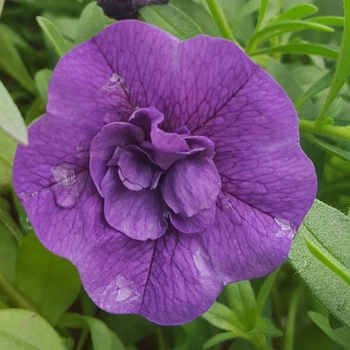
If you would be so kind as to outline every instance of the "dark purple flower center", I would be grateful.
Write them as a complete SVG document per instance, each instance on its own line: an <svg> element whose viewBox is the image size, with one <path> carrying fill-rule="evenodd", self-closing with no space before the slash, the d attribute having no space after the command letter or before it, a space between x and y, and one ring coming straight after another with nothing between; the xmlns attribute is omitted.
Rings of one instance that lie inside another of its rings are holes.
<svg viewBox="0 0 350 350"><path fill-rule="evenodd" d="M212 160L214 155L214 143L206 137L198 136L191 136L189 130L184 126L172 132L166 132L159 127L165 117L155 107L137 109L127 122L115 122L107 124L96 136L92 142L91 149L90 171L94 182L104 200L104 212L106 220L111 226L132 238L142 240L157 238L164 234L170 223L181 232L188 233L199 232L213 223L215 218L215 204L217 196L221 188L221 181L216 168ZM138 222L130 223L132 216L142 224L143 230L136 229ZM135 215L135 210L139 210L139 215ZM128 205L129 214L124 205ZM132 207L132 202L138 207Z"/></svg>

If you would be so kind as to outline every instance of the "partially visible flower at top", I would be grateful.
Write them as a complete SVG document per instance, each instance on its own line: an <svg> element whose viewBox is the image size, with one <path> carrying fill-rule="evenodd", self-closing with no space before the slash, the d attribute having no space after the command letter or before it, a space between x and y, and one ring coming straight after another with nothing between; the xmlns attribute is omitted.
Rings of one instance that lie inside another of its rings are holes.
<svg viewBox="0 0 350 350"><path fill-rule="evenodd" d="M119 20L136 18L138 9L141 7L153 4L167 4L170 0L98 0L98 4L103 10L106 16Z"/></svg>
<svg viewBox="0 0 350 350"><path fill-rule="evenodd" d="M86 291L99 307L113 313L138 313L157 323L168 325L187 322L207 311L226 283L267 275L286 259L294 234L315 199L316 181L313 165L300 148L297 117L291 102L279 85L232 42L203 35L181 42L167 33L142 22L122 21L108 27L97 36L75 48L60 60L50 82L47 113L29 128L29 147L19 146L14 163L14 186L42 243L53 252L69 259L77 266Z"/></svg>

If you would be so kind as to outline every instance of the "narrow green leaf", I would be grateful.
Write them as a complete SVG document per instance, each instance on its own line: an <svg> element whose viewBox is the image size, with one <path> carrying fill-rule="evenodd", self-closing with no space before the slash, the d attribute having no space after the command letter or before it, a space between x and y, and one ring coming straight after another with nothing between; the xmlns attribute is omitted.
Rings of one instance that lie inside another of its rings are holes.
<svg viewBox="0 0 350 350"><path fill-rule="evenodd" d="M263 310L272 287L279 270L278 268L277 270L271 273L266 279L260 289L258 295L256 299L256 307L258 316L261 316Z"/></svg>
<svg viewBox="0 0 350 350"><path fill-rule="evenodd" d="M241 335L234 332L222 332L224 333L220 333L214 336L209 340L203 344L203 349L207 349L216 345L222 342L236 338L241 336Z"/></svg>
<svg viewBox="0 0 350 350"><path fill-rule="evenodd" d="M12 184L12 170L13 162L17 144L15 140L10 137L0 128L0 151L1 149L0 156L0 192L4 189L9 189Z"/></svg>
<svg viewBox="0 0 350 350"><path fill-rule="evenodd" d="M248 54L252 48L256 47L265 41L272 37L284 34L290 32L294 32L306 29L309 30L316 30L326 32L333 32L333 29L327 26L321 24L315 23L299 20L292 20L288 21L277 21L272 23L272 24L267 26L263 29L253 34L249 40L245 50Z"/></svg>
<svg viewBox="0 0 350 350"><path fill-rule="evenodd" d="M43 247L33 233L26 236L18 251L17 262L16 284L33 303L41 314L52 324L56 324L58 320L74 301L79 294L81 285L78 273L75 267L67 260L59 257L51 253Z"/></svg>
<svg viewBox="0 0 350 350"><path fill-rule="evenodd" d="M314 136L310 135L304 135L312 142L326 151L337 156L346 161L350 162L350 151L342 149L340 145L334 144L333 145L326 141Z"/></svg>
<svg viewBox="0 0 350 350"><path fill-rule="evenodd" d="M350 218L333 208L317 200L309 212L299 230L293 243L289 256L290 261L300 275L316 297L341 321L350 327L350 292L349 294L350 257L348 248L350 245Z"/></svg>
<svg viewBox="0 0 350 350"><path fill-rule="evenodd" d="M334 59L336 60L338 56L338 51L329 47L321 45L306 43L300 44L291 44L283 45L266 49L256 50L249 53L249 56L253 56L266 54L279 53L285 53L305 55L316 55L328 58Z"/></svg>
<svg viewBox="0 0 350 350"><path fill-rule="evenodd" d="M15 46L8 35L6 30L3 25L0 24L0 46L1 50L0 59L0 68L21 84L27 90L32 93L36 93L35 86L34 82L32 78L29 74Z"/></svg>
<svg viewBox="0 0 350 350"><path fill-rule="evenodd" d="M332 70L331 70L314 83L308 90L304 92L302 96L299 97L297 101L295 101L294 105L296 109L299 109L305 102L313 97L320 92L329 87L332 81L334 75L334 71Z"/></svg>
<svg viewBox="0 0 350 350"><path fill-rule="evenodd" d="M81 328L88 327L90 331L91 336L94 350L125 350L125 347L115 333L110 330L101 320L95 318L74 313L67 313L59 320L59 326L67 328Z"/></svg>
<svg viewBox="0 0 350 350"><path fill-rule="evenodd" d="M324 118L328 110L337 96L347 79L350 73L350 59L349 61L350 53L350 0L344 0L344 15L345 21L342 40L336 70L333 81L328 94L326 100L318 117L317 121L321 122Z"/></svg>
<svg viewBox="0 0 350 350"><path fill-rule="evenodd" d="M79 44L89 39L100 32L104 27L104 16L102 8L98 6L95 2L92 2L87 5L83 11L80 17L78 24L76 38L74 43Z"/></svg>
<svg viewBox="0 0 350 350"><path fill-rule="evenodd" d="M283 21L300 19L310 15L316 12L317 12L317 7L314 6L310 4L299 4L301 5L297 5L290 8L279 16L277 18L275 21Z"/></svg>
<svg viewBox="0 0 350 350"><path fill-rule="evenodd" d="M261 0L259 13L258 14L258 19L257 24L255 30L255 32L259 31L260 28L262 24L266 14L269 2L269 0Z"/></svg>
<svg viewBox="0 0 350 350"><path fill-rule="evenodd" d="M16 260L18 244L22 239L22 235L19 229L11 216L9 212L10 207L7 201L0 197L0 271L10 282L14 282L15 274Z"/></svg>
<svg viewBox="0 0 350 350"><path fill-rule="evenodd" d="M344 327L336 329L332 329L329 324L327 318L320 314L315 312L310 311L308 313L313 322L325 333L334 341L338 344L345 348L350 350L350 329Z"/></svg>
<svg viewBox="0 0 350 350"><path fill-rule="evenodd" d="M328 26L344 26L345 21L344 18L345 17L331 16L321 16L323 17L318 17L310 18L309 21L321 24Z"/></svg>
<svg viewBox="0 0 350 350"><path fill-rule="evenodd" d="M66 350L62 340L51 326L47 322L47 321L38 315L30 311L19 309L7 309L5 310L0 310L0 343L2 349L11 350Z"/></svg>
<svg viewBox="0 0 350 350"><path fill-rule="evenodd" d="M174 6L170 4L159 6L160 5L146 6L141 8L139 12L145 21L158 27L172 34L182 40L190 38L202 33L199 27L184 13Z"/></svg>
<svg viewBox="0 0 350 350"><path fill-rule="evenodd" d="M35 76L35 82L40 95L40 96L45 103L46 104L48 100L48 87L52 74L52 70L48 69L43 69L39 71L38 71Z"/></svg>
<svg viewBox="0 0 350 350"><path fill-rule="evenodd" d="M259 318L254 329L248 332L248 336L252 334L263 334L268 336L277 337L281 336L283 335L282 331L281 331L273 325L270 319L264 318Z"/></svg>
<svg viewBox="0 0 350 350"><path fill-rule="evenodd" d="M251 285L249 281L243 281L239 282L230 284L225 287L227 296L230 304L231 309L244 327L244 330L247 332L255 327L258 317L256 306L256 302L254 292Z"/></svg>
<svg viewBox="0 0 350 350"><path fill-rule="evenodd" d="M45 18L39 16L36 18L39 25L48 37L52 43L58 55L61 57L69 51L69 48L62 35L54 24Z"/></svg>
<svg viewBox="0 0 350 350"><path fill-rule="evenodd" d="M24 122L20 112L2 82L0 80L0 125L3 129L8 134L19 143L26 145L28 144L28 138L27 129Z"/></svg>
<svg viewBox="0 0 350 350"><path fill-rule="evenodd" d="M258 10L259 10L260 6L261 0L251 0L245 4L239 11L233 22L230 27L234 34L237 26L243 18Z"/></svg>
<svg viewBox="0 0 350 350"><path fill-rule="evenodd" d="M243 330L244 328L240 321L234 313L234 312L224 305L219 303L220 302L215 302L209 310L204 314L202 316L205 320L217 327L224 330L228 331L232 331L238 334L243 338L245 333Z"/></svg>

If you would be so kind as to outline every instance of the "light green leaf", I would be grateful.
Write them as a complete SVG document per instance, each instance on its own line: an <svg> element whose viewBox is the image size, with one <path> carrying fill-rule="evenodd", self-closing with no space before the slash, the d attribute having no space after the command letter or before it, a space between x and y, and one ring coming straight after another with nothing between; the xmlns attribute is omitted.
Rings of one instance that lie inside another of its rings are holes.
<svg viewBox="0 0 350 350"><path fill-rule="evenodd" d="M77 270L68 260L57 256L51 253L43 247L36 237L34 233L26 236L18 251L17 262L16 284L33 303L37 309L53 326L77 297L80 291L81 284Z"/></svg>
<svg viewBox="0 0 350 350"><path fill-rule="evenodd" d="M278 269L272 273L268 276L267 277L260 289L258 295L256 299L256 303L257 313L260 317L265 306L266 302L276 277L278 273L279 269Z"/></svg>
<svg viewBox="0 0 350 350"><path fill-rule="evenodd" d="M216 335L209 340L203 344L203 348L206 349L207 349L216 345L222 342L239 337L241 335L234 332L223 332L225 333L220 333Z"/></svg>
<svg viewBox="0 0 350 350"><path fill-rule="evenodd" d="M332 81L334 75L334 71L332 70L331 70L314 83L310 88L306 91L295 101L294 105L296 109L299 109L305 102L313 97L320 92L329 87Z"/></svg>
<svg viewBox="0 0 350 350"><path fill-rule="evenodd" d="M5 132L18 142L27 146L28 142L28 138L27 129L24 122L20 112L11 97L7 90L0 80L0 127L2 127Z"/></svg>
<svg viewBox="0 0 350 350"><path fill-rule="evenodd" d="M52 74L52 70L48 69L43 69L39 71L38 71L35 76L35 82L40 95L40 96L45 103L46 104L48 100L48 87Z"/></svg>
<svg viewBox="0 0 350 350"><path fill-rule="evenodd" d="M0 156L0 191L9 188L12 184L12 170L13 162L17 144L15 140L10 137L0 128L0 151L1 149Z"/></svg>
<svg viewBox="0 0 350 350"><path fill-rule="evenodd" d="M345 23L344 17L330 16L323 16L321 17L314 17L309 19L309 21L325 25L330 26L344 26L344 22Z"/></svg>
<svg viewBox="0 0 350 350"><path fill-rule="evenodd" d="M0 46L1 50L0 59L0 68L21 84L27 90L32 93L36 93L34 81L29 74L16 48L7 33L7 31L0 23Z"/></svg>
<svg viewBox="0 0 350 350"><path fill-rule="evenodd" d="M64 350L66 349L61 339L52 327L47 322L47 321L38 315L30 311L18 309L8 309L4 310L0 310L0 340L1 348L5 350Z"/></svg>
<svg viewBox="0 0 350 350"><path fill-rule="evenodd" d="M239 11L233 22L230 27L231 27L232 32L235 33L236 28L240 21L245 17L258 10L259 10L260 6L261 0L251 0L245 4Z"/></svg>
<svg viewBox="0 0 350 350"><path fill-rule="evenodd" d="M349 253L350 239L350 219L339 211L317 200L304 220L293 242L292 248L289 255L289 259L292 264L316 297L340 320L344 323L350 326L350 295L349 291L350 281L350 257Z"/></svg>
<svg viewBox="0 0 350 350"><path fill-rule="evenodd" d="M282 336L283 334L280 330L273 325L270 319L264 318L260 318L257 322L256 326L252 330L248 332L248 336L252 334L263 334L268 336L277 337Z"/></svg>
<svg viewBox="0 0 350 350"><path fill-rule="evenodd" d="M326 32L333 32L333 29L327 26L321 24L299 20L292 20L288 21L277 21L267 26L263 29L253 34L250 38L245 49L248 54L251 50L272 37L284 34L290 32L294 32L299 31L305 29L310 30L314 30Z"/></svg>
<svg viewBox="0 0 350 350"><path fill-rule="evenodd" d="M320 314L315 312L310 311L308 314L315 324L325 333L333 340L338 344L345 348L350 350L350 329L344 327L336 329L331 328L327 318Z"/></svg>
<svg viewBox="0 0 350 350"><path fill-rule="evenodd" d="M279 16L277 18L275 21L284 21L300 19L304 17L308 16L316 12L317 12L317 7L314 6L310 4L301 4L292 7Z"/></svg>
<svg viewBox="0 0 350 350"><path fill-rule="evenodd" d="M225 287L227 296L230 304L231 309L244 327L244 331L247 332L255 327L258 317L254 292L249 281L243 281L239 282L230 284Z"/></svg>
<svg viewBox="0 0 350 350"><path fill-rule="evenodd" d="M158 27L172 34L182 40L190 38L202 33L199 27L184 13L174 6L170 4L161 6L157 5L147 6L140 8L139 12L145 21Z"/></svg>
<svg viewBox="0 0 350 350"><path fill-rule="evenodd" d="M219 303L220 302L215 302L209 310L201 316L207 321L218 328L228 331L232 331L236 333L241 337L245 337L245 334L243 330L242 331L243 327L240 321L237 317L234 312L224 305Z"/></svg>
<svg viewBox="0 0 350 350"><path fill-rule="evenodd" d="M299 44L292 44L282 45L265 49L255 50L249 53L249 56L253 56L266 54L281 53L285 53L305 55L316 55L328 58L334 59L336 60L338 56L338 51L332 48L326 46L314 44L306 43Z"/></svg>
<svg viewBox="0 0 350 350"><path fill-rule="evenodd" d="M104 16L102 8L98 6L95 2L92 2L87 5L83 11L80 17L78 24L77 32L75 42L77 45L89 39L100 32L100 31L104 29Z"/></svg>
<svg viewBox="0 0 350 350"><path fill-rule="evenodd" d="M67 328L81 328L88 327L90 331L94 350L125 350L125 347L115 333L110 330L101 320L95 318L82 315L74 313L67 313L59 320L59 326Z"/></svg>
<svg viewBox="0 0 350 350"><path fill-rule="evenodd" d="M69 48L62 35L54 24L45 18L39 16L36 18L39 25L48 37L52 43L58 55L61 57L69 51Z"/></svg>

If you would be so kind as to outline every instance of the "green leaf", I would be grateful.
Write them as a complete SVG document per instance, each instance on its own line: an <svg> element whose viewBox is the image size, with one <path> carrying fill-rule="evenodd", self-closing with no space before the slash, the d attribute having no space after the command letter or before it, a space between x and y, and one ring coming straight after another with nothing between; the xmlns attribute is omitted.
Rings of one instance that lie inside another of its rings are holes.
<svg viewBox="0 0 350 350"><path fill-rule="evenodd" d="M209 340L203 344L203 348L206 349L207 349L216 345L222 342L239 337L240 337L240 335L234 332L223 332L225 333L220 333L216 335Z"/></svg>
<svg viewBox="0 0 350 350"><path fill-rule="evenodd" d="M61 339L52 327L47 322L47 321L38 315L30 311L18 309L8 309L4 310L0 310L0 343L2 349L11 350L64 350L66 349Z"/></svg>
<svg viewBox="0 0 350 350"><path fill-rule="evenodd" d="M79 44L89 39L104 29L104 16L102 8L98 6L95 2L92 2L87 5L83 11L80 17L78 24L76 38L74 43Z"/></svg>
<svg viewBox="0 0 350 350"><path fill-rule="evenodd" d="M245 334L243 330L243 327L240 321L237 317L234 312L224 305L219 303L220 302L215 302L209 310L201 316L207 321L218 328L228 331L232 331L236 333L241 337L245 337Z"/></svg>
<svg viewBox="0 0 350 350"><path fill-rule="evenodd" d="M329 324L327 318L320 314L315 312L310 311L308 314L315 324L334 341L346 349L350 349L350 329L344 327L336 329L332 329Z"/></svg>
<svg viewBox="0 0 350 350"><path fill-rule="evenodd" d="M39 25L48 37L52 43L58 55L61 57L69 51L69 48L62 35L54 24L45 18L39 16L36 18Z"/></svg>
<svg viewBox="0 0 350 350"><path fill-rule="evenodd" d="M295 101L294 105L296 109L299 109L305 102L313 97L320 92L329 87L332 81L334 75L334 71L332 70L331 70L314 83L308 90L304 92L302 96L301 96Z"/></svg>
<svg viewBox="0 0 350 350"><path fill-rule="evenodd" d="M316 30L326 32L333 32L333 29L327 26L316 23L298 20L292 20L288 21L277 21L267 26L263 29L253 34L250 38L245 49L248 54L251 50L270 38L276 36L284 34L290 32L294 32L299 31L305 29L312 30Z"/></svg>
<svg viewBox="0 0 350 350"><path fill-rule="evenodd" d="M94 350L125 350L125 347L115 333L110 330L101 320L95 318L82 315L74 313L67 313L59 320L59 326L67 328L81 328L88 327L90 331Z"/></svg>
<svg viewBox="0 0 350 350"><path fill-rule="evenodd" d="M320 147L324 150L333 154L337 156L346 161L350 162L350 151L342 149L340 145L335 144L331 144L320 138L307 134L306 137L315 144Z"/></svg>
<svg viewBox="0 0 350 350"><path fill-rule="evenodd" d="M16 284L33 303L41 313L53 326L78 296L81 285L78 273L75 267L67 260L51 253L43 247L33 233L26 236L18 251L17 264Z"/></svg>
<svg viewBox="0 0 350 350"><path fill-rule="evenodd" d="M300 227L292 246L289 256L289 260L316 297L340 320L349 326L350 324L350 295L349 291L350 281L350 257L348 248L350 245L350 219L339 211L317 200L316 201Z"/></svg>
<svg viewBox="0 0 350 350"><path fill-rule="evenodd" d="M247 332L255 327L256 322L258 317L254 292L249 281L243 281L239 282L230 284L225 287L227 296L230 304L231 309L244 327L244 330Z"/></svg>
<svg viewBox="0 0 350 350"><path fill-rule="evenodd" d="M28 142L28 138L27 129L25 125L24 121L17 107L13 101L10 95L1 81L0 82L0 127L2 127L5 132L18 142L27 146Z"/></svg>
<svg viewBox="0 0 350 350"><path fill-rule="evenodd" d="M10 137L0 128L0 151L1 149L0 156L0 190L9 188L12 184L12 169L15 152L17 144L15 140Z"/></svg>
<svg viewBox="0 0 350 350"><path fill-rule="evenodd" d="M310 15L316 12L317 12L317 7L314 6L310 4L301 4L292 7L279 16L277 18L275 21L283 21L300 19Z"/></svg>
<svg viewBox="0 0 350 350"><path fill-rule="evenodd" d="M251 0L245 4L239 11L233 22L230 27L231 27L232 32L235 34L236 27L243 18L258 10L259 10L260 6L261 0Z"/></svg>
<svg viewBox="0 0 350 350"><path fill-rule="evenodd" d="M281 53L297 54L304 55L315 55L333 59L336 60L338 56L338 51L323 45L312 44L308 43L303 43L299 44L292 44L282 45L265 49L255 50L249 53L249 56L253 56L266 54Z"/></svg>
<svg viewBox="0 0 350 350"><path fill-rule="evenodd" d="M273 325L270 319L264 318L260 318L255 326L252 330L248 332L248 335L255 334L263 334L268 336L277 337L282 336L283 334L280 330Z"/></svg>
<svg viewBox="0 0 350 350"><path fill-rule="evenodd" d="M48 69L43 69L39 71L38 71L35 76L35 82L40 95L40 96L45 103L46 104L48 100L48 87L52 74L52 70Z"/></svg>
<svg viewBox="0 0 350 350"><path fill-rule="evenodd" d="M0 197L0 271L9 281L13 282L15 278L16 259L17 253L18 243L22 240L22 235L19 229L11 216L9 212L10 207L8 202Z"/></svg>
<svg viewBox="0 0 350 350"><path fill-rule="evenodd" d="M329 91L325 102L319 115L316 121L322 121L333 102L336 98L341 89L345 83L350 73L350 59L349 61L350 53L350 1L346 0L344 4L345 21L341 46L337 63L335 74Z"/></svg>
<svg viewBox="0 0 350 350"><path fill-rule="evenodd" d="M260 5L260 9L258 15L258 19L257 24L255 30L256 33L260 28L261 27L266 14L269 2L269 0L261 0Z"/></svg>
<svg viewBox="0 0 350 350"><path fill-rule="evenodd" d="M166 5L161 5L163 6L155 5L142 7L139 12L145 21L158 27L172 34L181 40L191 38L197 35L202 33L199 27L184 13L174 6L170 4Z"/></svg>
<svg viewBox="0 0 350 350"><path fill-rule="evenodd" d="M267 277L260 289L258 295L256 299L256 307L257 311L256 311L258 316L261 316L262 313L266 303L268 297L271 290L276 277L278 273L279 269L278 269L272 273L268 276Z"/></svg>
<svg viewBox="0 0 350 350"><path fill-rule="evenodd" d="M34 81L29 74L16 48L10 38L7 34L7 30L4 30L4 28L0 23L0 45L1 49L0 60L0 69L6 72L13 78L21 84L27 90L32 93L36 93Z"/></svg>
<svg viewBox="0 0 350 350"><path fill-rule="evenodd" d="M330 26L344 26L344 22L345 23L344 17L330 16L323 16L321 17L314 17L309 19L309 21L325 25Z"/></svg>

